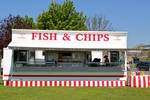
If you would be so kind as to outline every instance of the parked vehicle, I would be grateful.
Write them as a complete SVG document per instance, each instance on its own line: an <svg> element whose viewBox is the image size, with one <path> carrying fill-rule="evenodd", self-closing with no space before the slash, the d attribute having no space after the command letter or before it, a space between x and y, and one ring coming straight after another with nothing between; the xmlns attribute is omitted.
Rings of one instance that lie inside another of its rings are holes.
<svg viewBox="0 0 150 100"><path fill-rule="evenodd" d="M150 69L150 63L148 62L139 62L136 66L137 69L141 71L149 71Z"/></svg>

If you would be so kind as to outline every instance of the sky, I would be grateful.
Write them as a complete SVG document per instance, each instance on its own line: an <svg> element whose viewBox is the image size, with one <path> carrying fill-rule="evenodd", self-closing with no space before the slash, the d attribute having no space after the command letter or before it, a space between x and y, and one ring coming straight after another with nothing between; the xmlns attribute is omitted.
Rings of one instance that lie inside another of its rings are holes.
<svg viewBox="0 0 150 100"><path fill-rule="evenodd" d="M124 31L128 32L128 47L134 47L138 45L139 44L150 44L150 30L149 32L150 26L150 0L73 0L77 11L81 11L87 16L92 16L96 15L105 16L112 24L113 29L116 31ZM4 19L6 17L10 14L14 15L18 15L25 16L25 15L32 16L36 21L37 16L45 10L47 10L47 9L50 4L52 0L0 0L0 20ZM59 3L63 3L64 0L55 0Z"/></svg>

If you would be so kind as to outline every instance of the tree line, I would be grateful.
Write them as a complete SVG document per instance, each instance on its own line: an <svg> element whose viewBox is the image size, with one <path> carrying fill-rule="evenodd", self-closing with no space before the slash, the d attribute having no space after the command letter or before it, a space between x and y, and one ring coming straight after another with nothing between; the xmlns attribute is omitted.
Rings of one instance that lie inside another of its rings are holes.
<svg viewBox="0 0 150 100"><path fill-rule="evenodd" d="M52 30L80 30L99 31L105 31L112 30L112 25L109 20L107 20L105 16L98 16L88 17L81 12L78 12L76 9L72 0L65 0L63 4L60 4L53 0L48 9L39 14L35 22L32 17L28 16L22 16L18 15L16 16L10 15L2 20L0 22L0 49L7 47L11 40L11 29L35 29Z"/></svg>

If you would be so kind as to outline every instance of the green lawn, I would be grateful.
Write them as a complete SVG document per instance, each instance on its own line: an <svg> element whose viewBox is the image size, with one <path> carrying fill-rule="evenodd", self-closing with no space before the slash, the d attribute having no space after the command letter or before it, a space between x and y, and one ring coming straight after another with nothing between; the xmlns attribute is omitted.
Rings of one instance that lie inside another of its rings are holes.
<svg viewBox="0 0 150 100"><path fill-rule="evenodd" d="M150 89L138 89L126 87L122 88L101 88L81 87L80 88L78 87L75 88L71 87L36 87L22 88L18 88L6 87L0 86L0 100L150 100Z"/></svg>

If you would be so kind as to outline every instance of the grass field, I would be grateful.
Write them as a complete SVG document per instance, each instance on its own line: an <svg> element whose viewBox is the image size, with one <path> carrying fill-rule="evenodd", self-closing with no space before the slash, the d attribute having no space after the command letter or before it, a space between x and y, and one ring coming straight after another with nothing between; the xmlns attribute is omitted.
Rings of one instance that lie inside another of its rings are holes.
<svg viewBox="0 0 150 100"><path fill-rule="evenodd" d="M150 89L143 89L137 88L139 89L126 87L122 88L98 88L100 87L95 88L87 87L78 87L74 88L72 87L38 87L20 88L16 88L0 86L0 100L150 100Z"/></svg>

